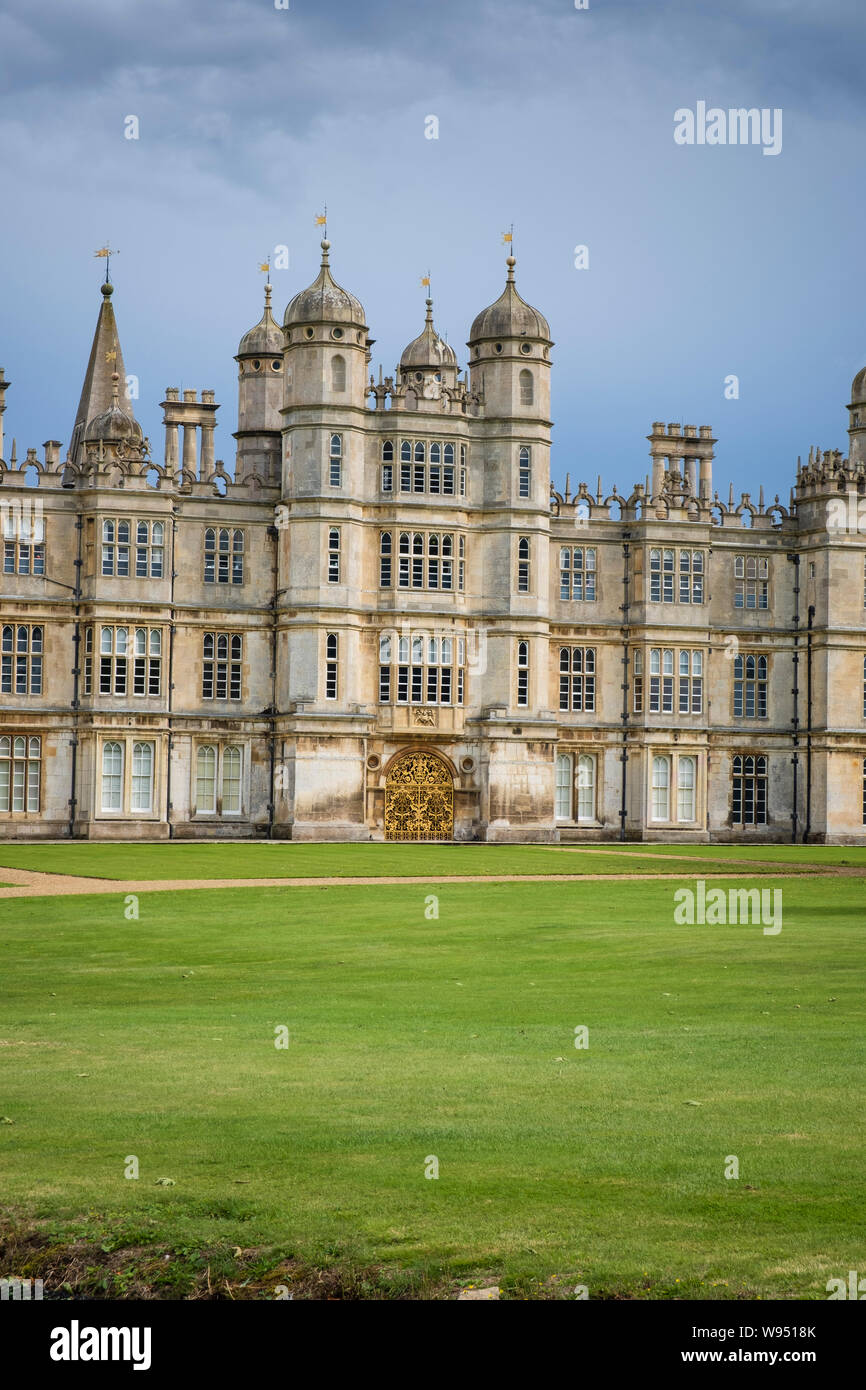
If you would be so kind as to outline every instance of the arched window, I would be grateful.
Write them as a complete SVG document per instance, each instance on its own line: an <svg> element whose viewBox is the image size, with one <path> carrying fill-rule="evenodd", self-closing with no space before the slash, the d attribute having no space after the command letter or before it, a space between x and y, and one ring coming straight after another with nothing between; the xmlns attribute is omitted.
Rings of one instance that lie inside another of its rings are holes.
<svg viewBox="0 0 866 1390"><path fill-rule="evenodd" d="M595 800L595 777L596 761L593 755L583 754L578 757L578 809L577 820L584 821L596 819Z"/></svg>
<svg viewBox="0 0 866 1390"><path fill-rule="evenodd" d="M232 584L242 584L244 568L244 531L236 528L233 532L232 547L232 567L231 580Z"/></svg>
<svg viewBox="0 0 866 1390"><path fill-rule="evenodd" d="M392 583L392 536L390 532L382 532L380 538L380 587L391 587Z"/></svg>
<svg viewBox="0 0 866 1390"><path fill-rule="evenodd" d="M241 748L233 744L225 748L223 752L222 775L222 814L239 814L241 810L241 788L242 754Z"/></svg>
<svg viewBox="0 0 866 1390"><path fill-rule="evenodd" d="M696 818L695 794L696 782L696 759L692 756L680 756L678 760L678 820L682 822L693 822Z"/></svg>
<svg viewBox="0 0 866 1390"><path fill-rule="evenodd" d="M338 693L338 636L334 634L327 634L326 641L325 699L336 700Z"/></svg>
<svg viewBox="0 0 866 1390"><path fill-rule="evenodd" d="M531 473L531 460L530 449L526 446L522 446L519 451L519 481L518 494L520 498L530 498Z"/></svg>
<svg viewBox="0 0 866 1390"><path fill-rule="evenodd" d="M39 812L41 770L41 738L17 736L13 739L7 734L0 738L0 812Z"/></svg>
<svg viewBox="0 0 866 1390"><path fill-rule="evenodd" d="M152 810L153 792L153 779L154 745L149 742L134 742L133 747L132 764L131 811L148 811Z"/></svg>
<svg viewBox="0 0 866 1390"><path fill-rule="evenodd" d="M571 755L561 754L556 756L555 771L555 819L571 821L572 817L573 785L573 761Z"/></svg>
<svg viewBox="0 0 866 1390"><path fill-rule="evenodd" d="M342 436L338 434L333 434L330 439L329 476L330 485L336 487L342 486Z"/></svg>
<svg viewBox="0 0 866 1390"><path fill-rule="evenodd" d="M652 800L651 813L653 821L668 821L670 817L670 759L665 756L655 756L652 761Z"/></svg>
<svg viewBox="0 0 866 1390"><path fill-rule="evenodd" d="M332 358L331 365L331 380L332 390L336 392L343 392L346 388L346 361L344 357L338 354Z"/></svg>
<svg viewBox="0 0 866 1390"><path fill-rule="evenodd" d="M123 746L120 742L110 741L103 744L102 773L102 811L117 811L122 809L123 795Z"/></svg>
<svg viewBox="0 0 866 1390"><path fill-rule="evenodd" d="M382 462L393 463L394 459L394 446L393 441L387 440L383 442L382 451Z"/></svg>
<svg viewBox="0 0 866 1390"><path fill-rule="evenodd" d="M329 530L328 545L328 583L340 583L340 533L338 529L334 528Z"/></svg>
<svg viewBox="0 0 866 1390"><path fill-rule="evenodd" d="M520 371L519 377L520 397L520 404L523 406L530 406L534 404L534 383L532 371L525 368Z"/></svg>
<svg viewBox="0 0 866 1390"><path fill-rule="evenodd" d="M530 543L528 537L520 537L518 543L517 589L519 593L530 593Z"/></svg>
<svg viewBox="0 0 866 1390"><path fill-rule="evenodd" d="M216 812L216 784L217 750L211 744L198 747L196 763L196 809L198 813L212 814Z"/></svg>
<svg viewBox="0 0 866 1390"><path fill-rule="evenodd" d="M205 528L204 553L204 583L216 583L216 535L215 528Z"/></svg>
<svg viewBox="0 0 866 1390"><path fill-rule="evenodd" d="M529 641L522 640L517 643L517 706L529 706Z"/></svg>

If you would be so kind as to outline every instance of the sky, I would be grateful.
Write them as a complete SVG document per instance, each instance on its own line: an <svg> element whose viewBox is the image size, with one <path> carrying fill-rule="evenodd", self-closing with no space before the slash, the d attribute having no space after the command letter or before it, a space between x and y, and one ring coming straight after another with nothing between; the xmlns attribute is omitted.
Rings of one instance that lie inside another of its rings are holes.
<svg viewBox="0 0 866 1390"><path fill-rule="evenodd" d="M5 453L70 437L100 300L101 245L119 248L110 270L126 370L139 379L136 415L162 459L161 402L166 386L213 388L219 403L216 456L234 462L238 339L261 315L264 277L257 266L280 245L289 248L289 267L272 272L276 313L318 273L320 231L314 221L327 203L333 275L363 302L374 342L372 371L389 373L424 321L422 275L431 272L437 327L466 362L465 342L474 315L498 297L505 280L503 233L513 225L518 289L551 321L553 477L628 491L649 471L647 436L654 420L711 426L717 438L715 485L787 498L797 461L813 445L847 451L846 412L852 377L866 362L862 275L866 6L859 0L603 0L426 0L42 0L4 0L0 21L0 190L0 359L8 379ZM781 151L765 155L762 145L676 143L677 114L700 104L781 112Z"/></svg>

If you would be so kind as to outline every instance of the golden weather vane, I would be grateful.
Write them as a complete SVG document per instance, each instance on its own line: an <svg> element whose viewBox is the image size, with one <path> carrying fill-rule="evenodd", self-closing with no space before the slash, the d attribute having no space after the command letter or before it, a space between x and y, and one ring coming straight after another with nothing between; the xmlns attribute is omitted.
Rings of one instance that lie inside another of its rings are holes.
<svg viewBox="0 0 866 1390"><path fill-rule="evenodd" d="M97 258L106 258L106 268L105 283L110 283L110 278L109 274L110 268L110 256L120 254L116 249L112 249L107 243L93 254Z"/></svg>

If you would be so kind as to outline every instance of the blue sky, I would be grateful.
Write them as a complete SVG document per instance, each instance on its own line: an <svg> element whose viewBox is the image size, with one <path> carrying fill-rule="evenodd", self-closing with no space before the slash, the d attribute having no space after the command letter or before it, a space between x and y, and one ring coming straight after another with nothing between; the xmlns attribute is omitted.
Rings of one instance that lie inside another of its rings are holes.
<svg viewBox="0 0 866 1390"><path fill-rule="evenodd" d="M811 445L847 449L845 406L854 373L866 363L862 264L865 6L858 0L591 0L585 12L567 0L294 0L285 11L269 0L41 0L5 0L0 20L0 125L3 199L0 360L11 380L5 426L20 451L50 438L69 440L98 307L101 265L92 252L107 239L120 250L111 272L126 367L141 381L136 413L161 458L161 401L166 385L214 389L220 403L217 455L234 459L237 339L260 315L263 279L256 266L277 244L290 247L290 269L273 273L276 311L317 273L319 235L313 219L327 201L334 276L361 298L386 373L423 322L422 274L432 271L437 326L465 360L465 340L474 314L499 295L504 279L502 232L515 223L518 288L550 318L553 337L553 474L628 488L648 471L647 434L654 419L711 425L718 437L716 485L787 495L796 460ZM673 113L698 103L783 110L783 148L775 158L752 146L677 146ZM589 269L574 269L576 245L589 247ZM123 138L128 115L139 118L140 139ZM728 375L739 377L739 400L724 399ZM424 138L428 115L439 117L439 140Z"/></svg>

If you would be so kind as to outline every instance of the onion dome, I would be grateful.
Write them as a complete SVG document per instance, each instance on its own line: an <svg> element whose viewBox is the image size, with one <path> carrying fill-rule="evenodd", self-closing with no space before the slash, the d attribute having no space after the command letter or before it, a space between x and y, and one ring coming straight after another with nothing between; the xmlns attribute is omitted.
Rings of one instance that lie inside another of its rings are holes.
<svg viewBox="0 0 866 1390"><path fill-rule="evenodd" d="M86 441L96 441L101 440L114 442L128 439L140 442L143 437L141 427L132 414L122 409L119 403L119 373L115 371L112 375L112 400L108 409L94 417L87 425L84 437Z"/></svg>
<svg viewBox="0 0 866 1390"><path fill-rule="evenodd" d="M433 300L428 298L426 302L426 320L423 332L406 347L400 360L400 370L426 369L438 372L445 368L456 369L458 364L455 352L439 335L435 329L433 321Z"/></svg>
<svg viewBox="0 0 866 1390"><path fill-rule="evenodd" d="M271 356L281 354L284 347L283 331L272 315L271 304L272 286L268 282L265 286L265 304L263 316L259 322L244 334L240 341L237 355Z"/></svg>
<svg viewBox="0 0 866 1390"><path fill-rule="evenodd" d="M335 282L330 272L329 261L330 241L322 240L322 261L320 271L315 281L306 289L296 294L287 307L284 317L284 326L320 323L351 324L360 328L366 327L365 312L359 300Z"/></svg>
<svg viewBox="0 0 866 1390"><path fill-rule="evenodd" d="M516 259L510 255L507 259L508 274L505 289L497 301L479 314L472 325L469 341L506 338L530 337L551 342L549 324L541 313L522 299L516 289L514 270Z"/></svg>

